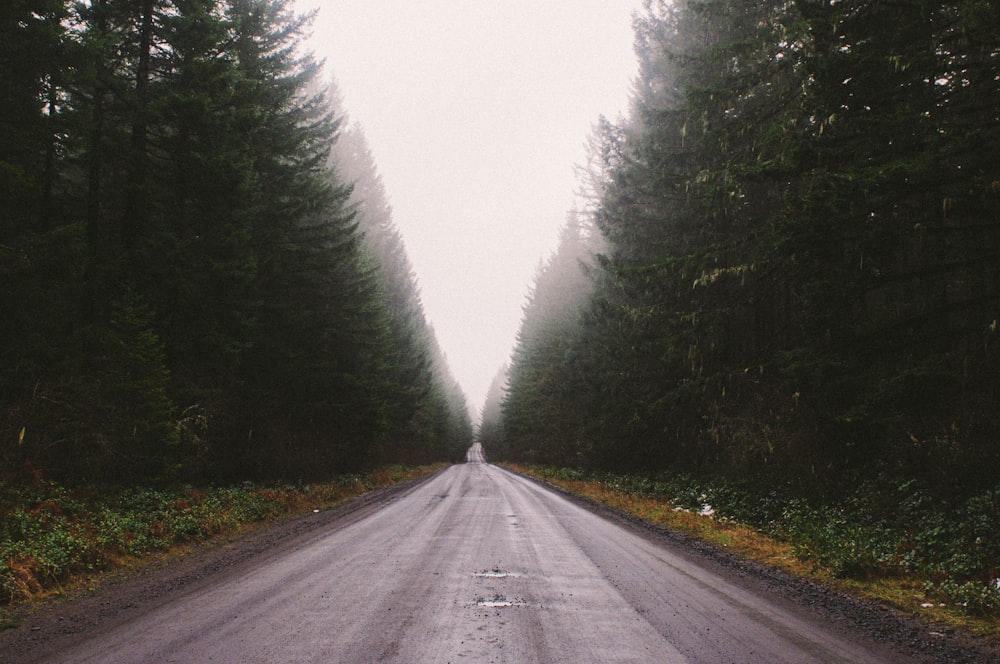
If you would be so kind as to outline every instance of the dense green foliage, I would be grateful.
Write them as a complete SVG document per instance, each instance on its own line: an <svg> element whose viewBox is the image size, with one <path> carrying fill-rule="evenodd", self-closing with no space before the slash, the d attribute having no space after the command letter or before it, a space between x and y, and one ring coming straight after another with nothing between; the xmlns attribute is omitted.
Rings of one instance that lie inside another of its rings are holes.
<svg viewBox="0 0 1000 664"><path fill-rule="evenodd" d="M792 544L798 557L818 563L840 578L873 579L913 576L923 581L925 592L975 615L1000 615L1000 586L996 585L997 562L1000 558L1000 535L990 525L1000 507L1000 490L992 489L968 499L943 502L921 491L914 482L876 487L860 482L834 501L805 498L789 484L774 483L763 489L750 477L737 478L678 472L663 472L651 475L627 475L597 471L532 467L532 474L540 477L595 482L615 493L645 497L665 502L677 510L685 510L753 527L757 531Z"/></svg>
<svg viewBox="0 0 1000 664"><path fill-rule="evenodd" d="M388 219L369 220L344 173L354 167L329 159L340 130L336 100L318 83L319 67L298 45L309 18L291 14L286 0L14 0L0 8L0 302L0 463L9 478L38 475L69 480L151 481L207 476L218 478L317 476L404 458L412 462L460 457L471 436L468 415L425 322L398 235L390 256L365 234Z"/></svg>
<svg viewBox="0 0 1000 664"><path fill-rule="evenodd" d="M588 170L595 201L591 217L607 244L589 262L584 304L556 321L550 308L527 307L505 397L483 430L502 433L485 441L490 457L618 471L678 470L750 478L760 489L791 481L794 495L834 498L906 484L928 500L954 505L995 494L1000 466L1000 94L1000 3L990 0L915 2L686 0L648 3L635 22L640 69L630 115L618 124L599 123ZM545 300L564 250L537 279L534 300ZM965 580L992 581L998 574L981 566Z"/></svg>
<svg viewBox="0 0 1000 664"><path fill-rule="evenodd" d="M258 484L244 482L236 486L208 488L90 487L71 488L45 481L14 486L0 481L0 604L39 595L82 576L88 578L158 552L207 540L219 535L237 533L251 524L309 510L325 508L371 490L428 474L434 466L414 468L394 466L363 474L342 474L317 484Z"/></svg>

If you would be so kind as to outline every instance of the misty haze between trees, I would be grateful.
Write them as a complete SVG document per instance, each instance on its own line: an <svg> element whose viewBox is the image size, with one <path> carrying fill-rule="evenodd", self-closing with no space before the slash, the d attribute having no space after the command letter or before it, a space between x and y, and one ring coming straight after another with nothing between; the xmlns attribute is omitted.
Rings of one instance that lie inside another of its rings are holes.
<svg viewBox="0 0 1000 664"><path fill-rule="evenodd" d="M988 517L1000 507L1000 35L1000 2L993 0L909 3L682 0L650 3L635 19L639 73L628 117L597 121L580 179L586 198L570 213L557 250L537 274L510 365L501 369L483 411L479 435L490 459L652 475L669 471L738 480L749 493L834 502L862 494L887 517L912 518L912 537L974 505L979 517L932 544L965 549L950 578L987 588L997 577L1000 541ZM147 484L323 477L382 464L460 460L474 437L467 406L423 313L416 284L372 156L313 59L298 48L309 19L293 15L283 0L144 0L136 2L33 0L0 9L0 306L0 456L2 481ZM901 559L926 544L913 540L885 554Z"/></svg>

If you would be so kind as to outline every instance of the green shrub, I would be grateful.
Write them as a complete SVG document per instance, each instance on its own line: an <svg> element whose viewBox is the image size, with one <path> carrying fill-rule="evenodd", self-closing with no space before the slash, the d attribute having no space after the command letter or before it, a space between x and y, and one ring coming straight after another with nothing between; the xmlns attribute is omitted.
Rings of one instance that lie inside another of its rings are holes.
<svg viewBox="0 0 1000 664"><path fill-rule="evenodd" d="M1000 614L1000 589L995 582L988 584L972 581L961 583L948 580L927 589L932 591L936 590L969 613L973 615L984 616L996 615Z"/></svg>
<svg viewBox="0 0 1000 664"><path fill-rule="evenodd" d="M664 472L655 476L619 475L563 468L547 469L542 474L551 478L598 481L610 490L667 500L680 507L696 510L707 504L713 508L715 517L739 522L791 543L799 557L816 561L839 577L866 578L912 573L926 580L929 586L972 613L996 612L1000 558L1000 531L993 526L1000 511L1000 487L980 494L955 507L914 481L861 483L831 499L796 495L788 486L771 484L752 478L735 479Z"/></svg>
<svg viewBox="0 0 1000 664"><path fill-rule="evenodd" d="M249 483L236 487L215 488L206 490L180 489L169 490L140 487L113 489L106 487L71 490L52 483L42 482L28 486L13 486L0 481L0 601L30 596L59 583L68 575L105 568L120 561L123 556L138 557L182 543L201 540L285 513L290 505L302 504L303 499L317 505L353 494L359 488L374 487L372 476L346 474L326 484L262 488ZM405 473L401 467L389 471L402 477Z"/></svg>

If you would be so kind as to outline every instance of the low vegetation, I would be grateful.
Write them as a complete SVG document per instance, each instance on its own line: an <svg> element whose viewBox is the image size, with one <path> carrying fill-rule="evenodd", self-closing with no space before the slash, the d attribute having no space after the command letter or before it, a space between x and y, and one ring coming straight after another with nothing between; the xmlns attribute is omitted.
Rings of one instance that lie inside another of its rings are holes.
<svg viewBox="0 0 1000 664"><path fill-rule="evenodd" d="M835 501L810 501L775 488L766 494L733 480L697 477L680 473L650 476L624 475L537 466L510 465L512 469L546 481L657 524L720 545L739 554L857 594L872 596L927 618L956 625L993 638L1000 638L1000 573L1000 533L988 526L1000 510L1000 486L959 504L944 504L911 483L877 491L865 486Z"/></svg>
<svg viewBox="0 0 1000 664"><path fill-rule="evenodd" d="M92 580L100 574L136 565L154 555L173 552L218 536L236 533L259 523L308 510L325 508L363 493L433 472L439 465L412 467L394 466L363 474L343 475L324 483L289 485L261 485L246 483L237 486L205 488L69 488L47 481L24 487L0 483L0 604L52 595Z"/></svg>

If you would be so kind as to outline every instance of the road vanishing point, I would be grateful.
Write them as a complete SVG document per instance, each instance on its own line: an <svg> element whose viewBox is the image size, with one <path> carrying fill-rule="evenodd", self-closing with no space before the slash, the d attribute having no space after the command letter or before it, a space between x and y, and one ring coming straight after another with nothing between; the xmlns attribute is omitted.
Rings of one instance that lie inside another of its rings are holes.
<svg viewBox="0 0 1000 664"><path fill-rule="evenodd" d="M550 663L658 662L671 664L741 662L774 664L912 662L871 638L851 633L851 627L715 566L623 519L607 519L553 489L485 462L477 444L468 453L467 463L453 466L375 506L360 508L299 533L274 552L254 556L209 575L72 638L54 642L37 656L62 663L117 663L394 662L411 664L475 662Z"/></svg>

